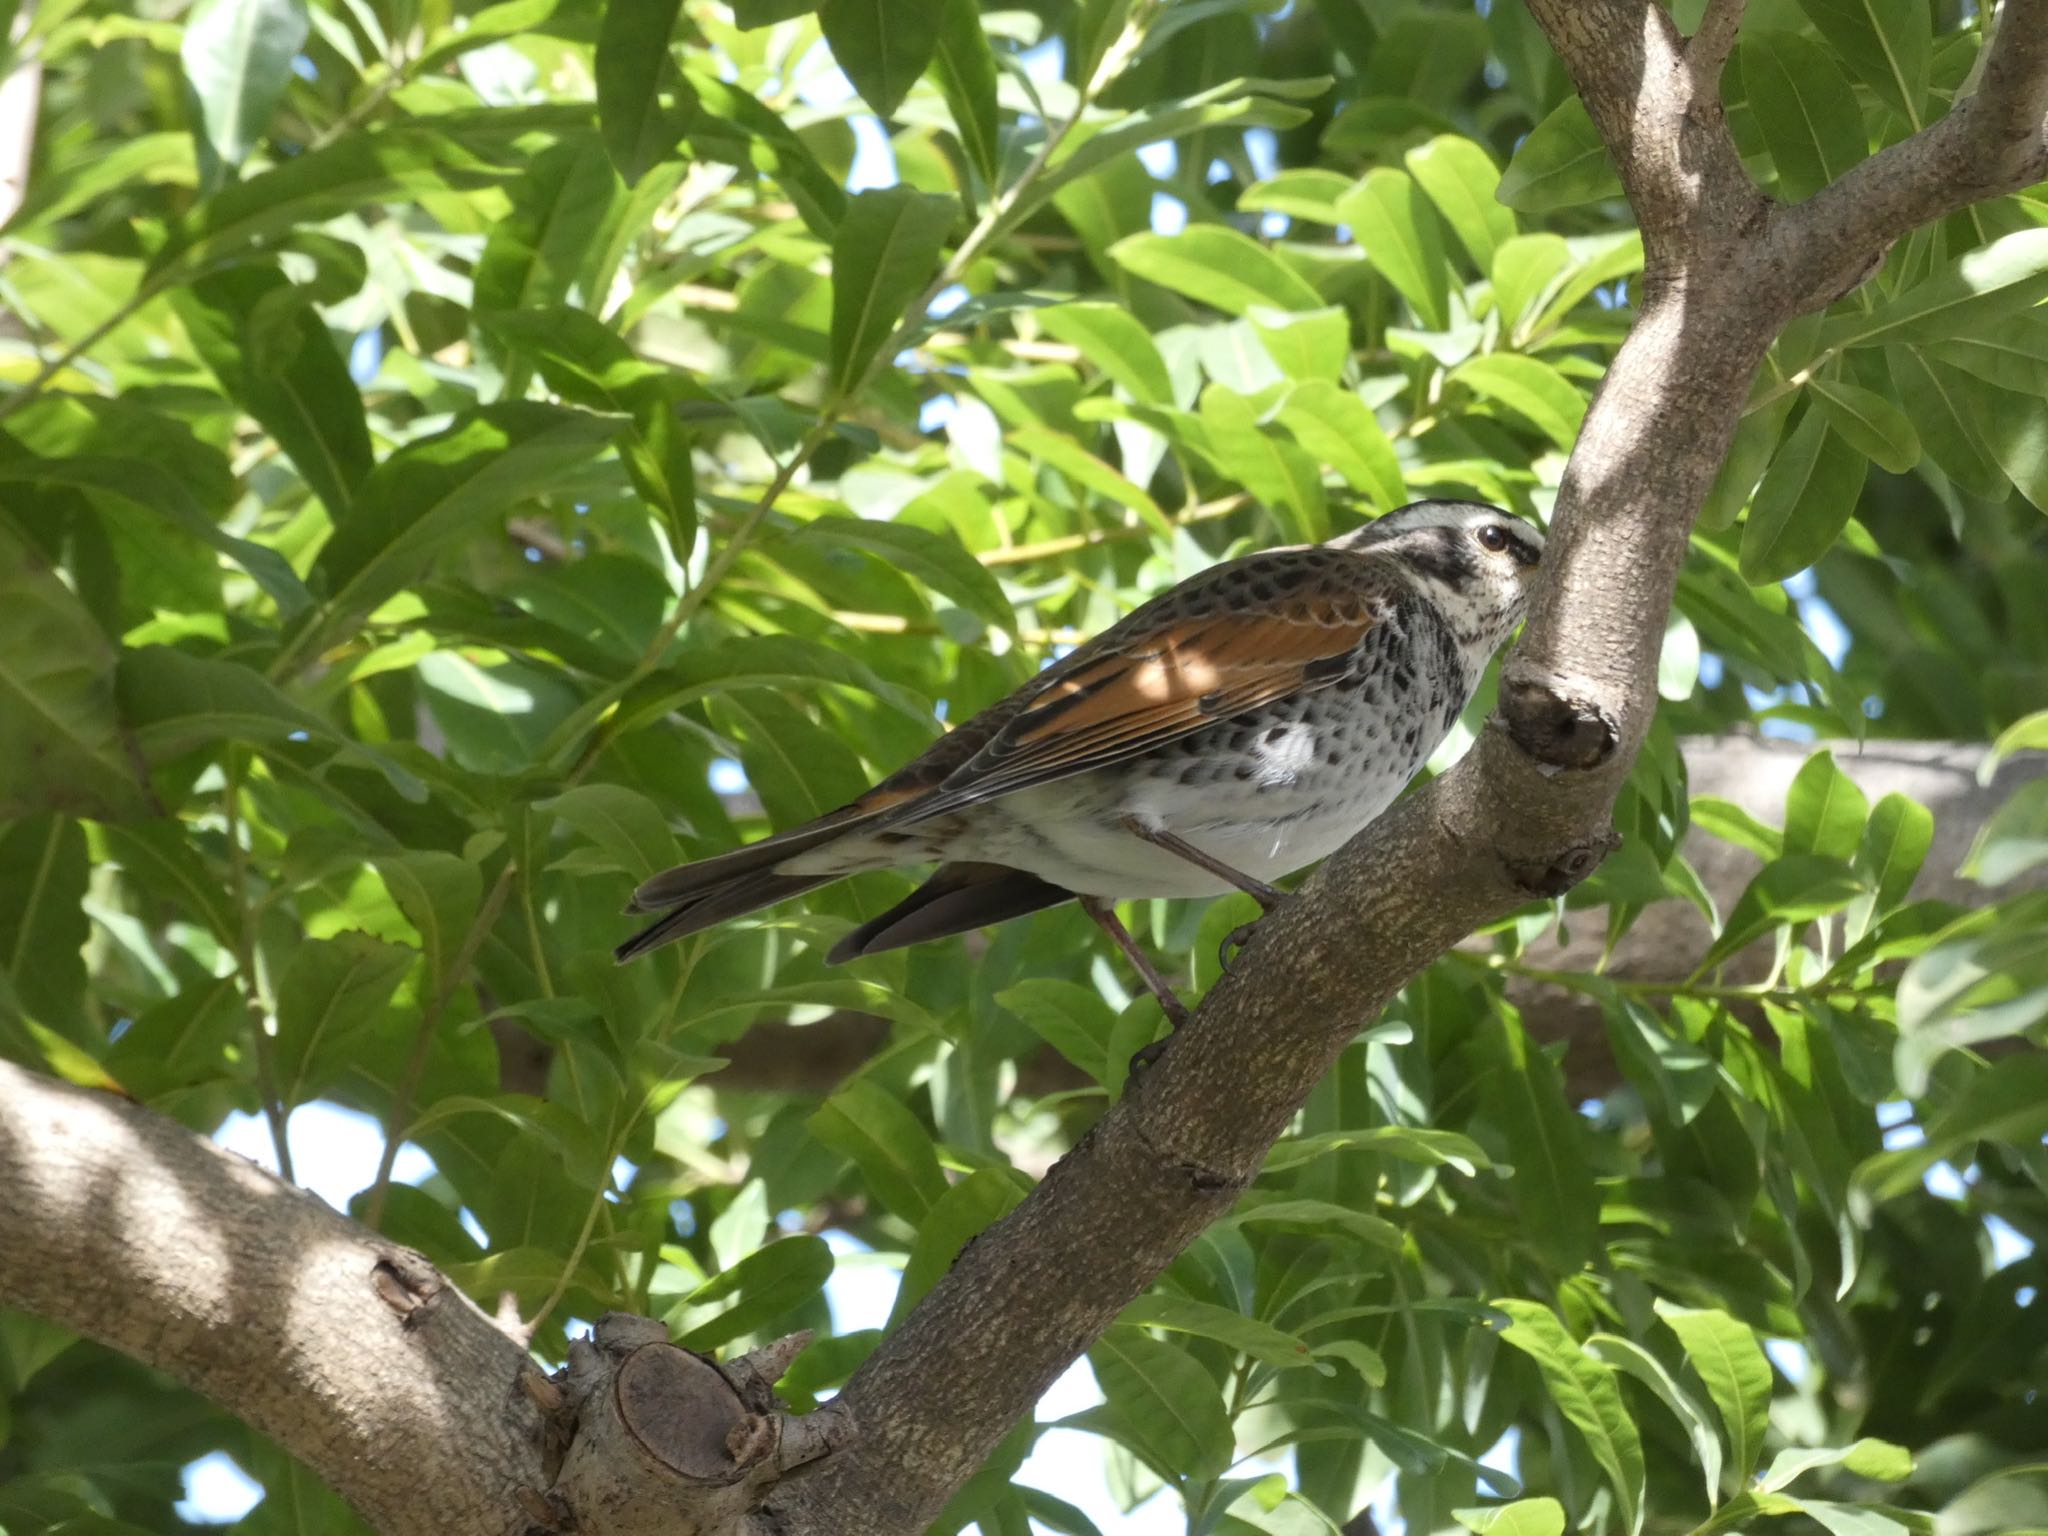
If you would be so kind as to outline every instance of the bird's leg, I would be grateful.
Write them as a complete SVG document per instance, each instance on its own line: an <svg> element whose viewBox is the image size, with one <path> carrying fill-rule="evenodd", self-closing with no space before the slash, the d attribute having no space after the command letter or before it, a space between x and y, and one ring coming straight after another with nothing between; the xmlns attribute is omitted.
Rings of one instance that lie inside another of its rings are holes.
<svg viewBox="0 0 2048 1536"><path fill-rule="evenodd" d="M1177 1030L1187 1022L1189 1014L1185 1005L1116 915L1113 902L1105 898L1083 895L1079 900L1082 908L1108 936L1139 975L1166 1015L1172 1030ZM1131 1064L1134 1069L1149 1065L1167 1043L1162 1039L1144 1047L1134 1054Z"/></svg>
<svg viewBox="0 0 2048 1536"><path fill-rule="evenodd" d="M1148 826L1136 817L1127 815L1120 818L1120 825L1132 834L1181 858L1214 875L1255 898L1268 913L1287 900L1289 893L1234 868L1167 830Z"/></svg>
<svg viewBox="0 0 2048 1536"><path fill-rule="evenodd" d="M1120 819L1125 830L1217 876L1254 898L1267 914L1290 898L1290 893L1242 872L1167 830L1148 826L1132 815ZM1219 944L1218 961L1223 970L1229 969L1235 954L1247 941L1256 924L1255 920L1237 926Z"/></svg>

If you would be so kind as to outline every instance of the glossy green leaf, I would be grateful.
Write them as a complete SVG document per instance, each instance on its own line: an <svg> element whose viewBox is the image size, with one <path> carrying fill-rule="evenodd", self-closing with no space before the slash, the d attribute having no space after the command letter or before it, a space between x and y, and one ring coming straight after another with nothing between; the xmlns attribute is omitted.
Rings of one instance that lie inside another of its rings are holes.
<svg viewBox="0 0 2048 1536"><path fill-rule="evenodd" d="M1913 1474L1913 1456L1902 1447L1874 1438L1862 1438L1845 1447L1823 1448L1791 1448L1781 1451L1757 1483L1762 1492L1775 1492L1785 1488L1806 1472L1839 1464L1854 1475L1880 1482L1902 1482Z"/></svg>
<svg viewBox="0 0 2048 1536"><path fill-rule="evenodd" d="M1586 396L1556 369L1533 357L1509 353L1485 353L1454 368L1450 377L1482 398L1496 401L1536 427L1561 448L1569 449L1575 441L1586 410Z"/></svg>
<svg viewBox="0 0 2048 1536"><path fill-rule="evenodd" d="M818 8L819 21L832 54L863 99L884 119L892 116L932 58L944 18L945 0L824 0Z"/></svg>
<svg viewBox="0 0 2048 1536"><path fill-rule="evenodd" d="M1645 1466L1639 1432L1628 1414L1611 1369L1589 1356L1546 1305L1507 1297L1491 1303L1513 1320L1501 1338L1534 1360L1554 1404L1582 1438L1615 1495L1623 1526L1633 1533L1641 1530L1645 1487Z"/></svg>
<svg viewBox="0 0 2048 1536"><path fill-rule="evenodd" d="M1518 145L1501 177L1497 196L1505 206L1525 214L1545 213L1621 195L1621 185L1597 132L1581 101L1573 94L1556 107Z"/></svg>
<svg viewBox="0 0 2048 1536"><path fill-rule="evenodd" d="M1931 848L1934 830L1934 817L1925 807L1897 792L1886 793L1873 809L1854 858L1855 870L1874 892L1880 912L1899 906L1906 898Z"/></svg>
<svg viewBox="0 0 2048 1536"><path fill-rule="evenodd" d="M1096 302L1075 302L1040 310L1034 322L1059 341L1076 348L1093 365L1130 393L1134 399L1160 405L1173 404L1172 382L1153 338L1141 323L1120 306Z"/></svg>
<svg viewBox="0 0 2048 1536"><path fill-rule="evenodd" d="M1150 1327L1212 1340L1264 1363L1285 1368L1311 1365L1314 1358L1309 1346L1299 1338L1273 1325L1220 1306L1170 1294L1153 1294L1137 1298L1118 1315L1120 1324Z"/></svg>
<svg viewBox="0 0 2048 1536"><path fill-rule="evenodd" d="M1719 1498L1723 1457L1720 1439L1704 1408L1689 1395L1658 1358L1635 1342L1609 1334L1594 1334L1584 1342L1587 1354L1638 1382L1663 1404L1686 1433L1703 1480L1705 1494L1710 1503Z"/></svg>
<svg viewBox="0 0 2048 1536"><path fill-rule="evenodd" d="M1861 883L1843 860L1814 853L1789 853L1765 866L1746 888L1729 913L1722 930L1702 964L1712 965L1776 928L1801 924L1838 910L1861 891Z"/></svg>
<svg viewBox="0 0 2048 1536"><path fill-rule="evenodd" d="M1530 1498L1490 1508L1459 1509L1453 1512L1457 1521L1477 1536L1562 1536L1566 1518L1564 1508L1557 1500L1549 1498Z"/></svg>
<svg viewBox="0 0 2048 1536"><path fill-rule="evenodd" d="M694 1318L707 1308L729 1301L716 1315L689 1327L675 1339L682 1348L706 1351L741 1337L763 1331L818 1294L832 1274L835 1259L823 1238L804 1233L767 1243L683 1299L672 1315Z"/></svg>
<svg viewBox="0 0 2048 1536"><path fill-rule="evenodd" d="M2035 228L2018 231L1969 251L1921 282L1904 290L1866 316L1852 315L1828 322L1821 335L1828 345L1944 341L1958 335L1994 330L2014 314L2032 307L2048 294L2048 229Z"/></svg>
<svg viewBox="0 0 2048 1536"><path fill-rule="evenodd" d="M1777 172L1779 195L1788 202L1805 199L1834 181L1868 154L1861 116L1851 85L1835 62L1836 54L1799 33L1776 29L1745 29L1740 42L1740 64L1751 110L1761 128Z"/></svg>
<svg viewBox="0 0 2048 1536"><path fill-rule="evenodd" d="M0 528L0 712L9 721L9 749L0 755L0 821L55 811L112 821L146 813L151 803L116 708L112 644L82 604L36 553Z"/></svg>
<svg viewBox="0 0 2048 1536"><path fill-rule="evenodd" d="M1232 1458L1232 1435L1222 1399L1213 1382L1191 1356L1174 1345L1155 1340L1136 1328L1114 1324L1089 1353L1089 1361L1110 1407L1159 1467L1185 1470L1189 1476L1219 1477Z"/></svg>
<svg viewBox="0 0 2048 1536"><path fill-rule="evenodd" d="M1849 444L1889 473L1906 474L1920 461L1922 450L1918 435L1906 413L1884 396L1837 378L1816 375L1809 386L1829 425Z"/></svg>
<svg viewBox="0 0 2048 1536"><path fill-rule="evenodd" d="M1477 1032L1473 1049L1484 1075L1478 1086L1491 1114L1515 1147L1516 1169L1507 1192L1520 1218L1523 1237L1562 1269L1574 1269L1593 1254L1599 1205L1592 1168L1581 1143L1583 1125L1565 1101L1561 1076L1551 1059L1533 1046L1517 1017L1505 1012Z"/></svg>
<svg viewBox="0 0 2048 1536"><path fill-rule="evenodd" d="M885 562L917 580L995 628L1015 629L1015 616L997 580L953 539L907 523L885 523L860 519L832 517L818 519L804 526L792 541L800 545L859 550Z"/></svg>
<svg viewBox="0 0 2048 1536"><path fill-rule="evenodd" d="M916 1303L941 1279L968 1245L995 1222L1015 1208L1027 1192L1018 1176L1003 1170L984 1167L946 1189L919 1223L917 1236L907 1260L892 1311L890 1327L896 1327Z"/></svg>
<svg viewBox="0 0 2048 1536"><path fill-rule="evenodd" d="M997 71L994 55L983 27L980 8L971 0L942 0L932 68L946 100L956 134L971 163L991 189L997 184L1001 164Z"/></svg>
<svg viewBox="0 0 2048 1536"><path fill-rule="evenodd" d="M1657 1313L1676 1336L1715 1407L1728 1442L1728 1466L1738 1484L1746 1486L1761 1453L1773 1387L1772 1369L1753 1331L1741 1321L1716 1309L1689 1309L1658 1302Z"/></svg>
<svg viewBox="0 0 2048 1536"><path fill-rule="evenodd" d="M695 100L670 59L670 40L680 8L680 0L643 0L635 4L606 5L598 34L593 68L598 112L606 154L624 182L630 187L675 149L686 127ZM664 89L672 93L672 100L663 100Z"/></svg>
<svg viewBox="0 0 2048 1536"><path fill-rule="evenodd" d="M1273 212L1332 226L1344 222L1337 205L1354 183L1335 171L1314 168L1290 169L1245 189L1238 199L1238 209L1247 212Z"/></svg>
<svg viewBox="0 0 2048 1536"><path fill-rule="evenodd" d="M1752 584L1783 580L1813 564L1835 543L1853 512L1867 474L1868 460L1843 437L1831 430L1826 413L1811 409L1779 450L1753 496L1741 539L1741 573Z"/></svg>
<svg viewBox="0 0 2048 1536"><path fill-rule="evenodd" d="M1279 417L1281 424L1310 454L1337 471L1352 488L1368 496L1380 512L1390 511L1409 500L1393 445L1371 411L1356 394L1324 379L1300 384L1283 397Z"/></svg>
<svg viewBox="0 0 2048 1536"><path fill-rule="evenodd" d="M1437 217L1413 176L1384 166L1368 172L1337 207L1372 266L1408 303L1423 326L1440 330L1449 326L1449 268Z"/></svg>
<svg viewBox="0 0 2048 1536"><path fill-rule="evenodd" d="M197 101L211 154L230 165L240 165L264 134L289 82L292 62L306 40L309 22L303 0L198 0L187 16L179 52L185 75Z"/></svg>
<svg viewBox="0 0 2048 1536"><path fill-rule="evenodd" d="M856 1077L844 1084L805 1122L814 1136L856 1164L876 1196L891 1210L908 1220L922 1222L948 1190L931 1137L904 1104L868 1078Z"/></svg>
<svg viewBox="0 0 2048 1536"><path fill-rule="evenodd" d="M327 940L309 940L296 947L277 985L276 1059L280 1094L287 1107L317 1096L347 1067L350 1055L379 1020L395 989L416 960L413 951L356 932L345 932Z"/></svg>
<svg viewBox="0 0 2048 1536"><path fill-rule="evenodd" d="M1990 452L1975 421L1965 375L1913 347L1895 346L1885 348L1889 376L1901 407L1913 423L1928 457L1958 484L1980 495L2000 495L2008 485Z"/></svg>
<svg viewBox="0 0 2048 1536"><path fill-rule="evenodd" d="M1497 198L1501 175L1486 150L1470 139L1455 135L1441 135L1407 152L1404 163L1482 275L1493 270L1500 248L1517 234L1514 213Z"/></svg>
<svg viewBox="0 0 2048 1536"><path fill-rule="evenodd" d="M1244 397L1220 384L1204 390L1200 412L1208 433L1210 448L1222 468L1258 500L1285 518L1291 537L1298 542L1318 541L1327 534L1327 517L1320 468L1308 453L1263 424Z"/></svg>
<svg viewBox="0 0 2048 1536"><path fill-rule="evenodd" d="M1218 310L1237 316L1260 304L1285 311L1316 309L1323 302L1312 287L1276 256L1245 235L1222 225L1194 224L1174 235L1146 233L1130 236L1111 247L1109 255L1128 273L1174 290Z"/></svg>
<svg viewBox="0 0 2048 1536"><path fill-rule="evenodd" d="M959 209L955 199L895 187L862 193L851 201L834 237L832 255L834 278L831 330L831 383L837 395L849 395L859 386L886 340L910 316L907 311L938 270L945 240Z"/></svg>
<svg viewBox="0 0 2048 1536"><path fill-rule="evenodd" d="M1932 49L1929 13L1914 0L1799 0L1800 8L1857 79L1903 113L1912 127L1923 126Z"/></svg>
<svg viewBox="0 0 2048 1536"><path fill-rule="evenodd" d="M1854 781L1837 766L1831 753L1824 750L1810 756L1795 777L1787 793L1783 849L1787 855L1816 854L1845 861L1855 856L1862 839L1868 814L1868 799Z"/></svg>

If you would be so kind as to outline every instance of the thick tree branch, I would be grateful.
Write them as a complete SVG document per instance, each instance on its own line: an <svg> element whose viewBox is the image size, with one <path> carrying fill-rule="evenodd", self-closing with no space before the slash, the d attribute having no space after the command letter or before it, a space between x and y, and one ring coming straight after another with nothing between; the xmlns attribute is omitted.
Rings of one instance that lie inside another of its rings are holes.
<svg viewBox="0 0 2048 1536"><path fill-rule="evenodd" d="M114 1096L63 1085L0 1060L0 1204L6 1212L0 1251L0 1302L23 1308L126 1352L220 1402L298 1457L380 1531L395 1536L500 1536L522 1524L512 1498L515 1485L541 1482L541 1414L515 1389L525 1352L421 1259L162 1116Z"/></svg>
<svg viewBox="0 0 2048 1536"><path fill-rule="evenodd" d="M2048 177L2048 0L2003 0L1984 55L1977 90L1960 98L1944 119L1860 163L1801 205L1781 210L1772 230L1772 264L1779 272L1808 285L1807 308L1830 301L1872 271L1892 242L1914 227L1983 200L2023 188Z"/></svg>

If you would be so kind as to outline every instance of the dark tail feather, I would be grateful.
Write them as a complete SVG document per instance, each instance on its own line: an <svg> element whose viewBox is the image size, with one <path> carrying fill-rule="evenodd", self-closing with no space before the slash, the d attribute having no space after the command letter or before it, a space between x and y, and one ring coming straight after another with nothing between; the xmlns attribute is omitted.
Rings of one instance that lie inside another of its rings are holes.
<svg viewBox="0 0 2048 1536"><path fill-rule="evenodd" d="M769 869L774 864L821 846L844 834L854 824L867 816L850 808L725 853L666 870L648 879L633 892L628 911L660 912L711 894L734 881Z"/></svg>
<svg viewBox="0 0 2048 1536"><path fill-rule="evenodd" d="M719 888L703 890L615 949L615 960L622 964L642 954L744 914L788 899L843 877L837 876L787 876L763 870L737 875ZM702 866L687 866L670 874L693 871Z"/></svg>
<svg viewBox="0 0 2048 1536"><path fill-rule="evenodd" d="M957 863L943 865L932 877L897 905L847 934L826 956L833 964L996 923L1070 900L1073 893L1023 872L997 865Z"/></svg>

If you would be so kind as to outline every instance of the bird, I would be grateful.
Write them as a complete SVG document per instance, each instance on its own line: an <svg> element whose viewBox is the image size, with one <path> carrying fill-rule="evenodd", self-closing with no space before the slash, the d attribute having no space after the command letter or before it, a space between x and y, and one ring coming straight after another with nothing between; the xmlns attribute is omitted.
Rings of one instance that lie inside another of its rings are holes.
<svg viewBox="0 0 2048 1536"><path fill-rule="evenodd" d="M628 911L661 915L615 950L619 962L859 872L935 862L939 868L905 899L844 935L826 955L835 964L1000 922L1075 899L1126 958L1176 1029L1188 1010L1115 914L1116 900L1250 893L1268 913L1287 897L1272 881L1317 861L1361 832L1392 803L1463 714L1491 657L1523 618L1543 552L1543 534L1531 523L1486 502L1423 499L1320 544L1274 547L1209 567L1159 594L936 741L918 757L840 809L753 843L651 876L634 891Z"/></svg>

